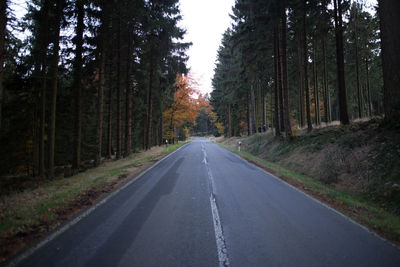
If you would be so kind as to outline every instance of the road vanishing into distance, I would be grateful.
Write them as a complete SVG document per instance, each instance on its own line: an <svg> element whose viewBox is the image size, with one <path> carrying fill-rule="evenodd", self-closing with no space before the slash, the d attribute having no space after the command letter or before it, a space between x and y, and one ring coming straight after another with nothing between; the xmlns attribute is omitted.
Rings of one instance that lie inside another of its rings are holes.
<svg viewBox="0 0 400 267"><path fill-rule="evenodd" d="M198 138L155 165L138 179L122 188L97 207L85 213L62 231L53 233L39 248L29 250L11 263L20 266L210 266L400 266L400 250L347 218L228 151L204 139Z"/></svg>

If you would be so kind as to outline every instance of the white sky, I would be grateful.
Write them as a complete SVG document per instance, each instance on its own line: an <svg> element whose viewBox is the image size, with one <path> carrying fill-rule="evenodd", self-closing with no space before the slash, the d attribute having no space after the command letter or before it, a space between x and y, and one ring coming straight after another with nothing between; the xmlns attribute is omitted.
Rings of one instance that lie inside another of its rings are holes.
<svg viewBox="0 0 400 267"><path fill-rule="evenodd" d="M235 0L180 0L180 8L183 19L178 25L188 31L185 37L185 41L194 43L187 52L189 57L188 66L191 70L191 74L199 84L199 89L204 93L209 93L212 91L211 80L214 73L214 69L218 47L221 43L222 35L232 22L229 15L234 4Z"/></svg>

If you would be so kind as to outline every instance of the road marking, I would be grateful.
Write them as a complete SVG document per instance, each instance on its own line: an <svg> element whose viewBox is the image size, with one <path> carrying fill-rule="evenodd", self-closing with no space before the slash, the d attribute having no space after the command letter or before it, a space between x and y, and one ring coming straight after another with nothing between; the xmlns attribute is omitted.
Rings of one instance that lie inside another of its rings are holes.
<svg viewBox="0 0 400 267"><path fill-rule="evenodd" d="M207 170L210 190L210 202L212 213L213 218L213 222L215 233L216 243L218 252L219 264L220 267L229 267L229 260L225 241L222 228L221 222L215 197L216 189L213 176L207 160L207 155L203 141L201 145L202 146L203 158L203 162Z"/></svg>
<svg viewBox="0 0 400 267"><path fill-rule="evenodd" d="M218 251L219 265L221 267L227 267L229 266L229 262L225 241L223 234L221 223L215 198L213 194L210 195L210 200L213 218L213 219L216 241Z"/></svg>
<svg viewBox="0 0 400 267"><path fill-rule="evenodd" d="M135 182L140 178L159 164L174 154L178 151L185 147L191 143L188 143L179 148L158 161L142 172L138 175L127 182L118 188L114 191L107 195L94 205L90 207L78 215L73 219L64 224L64 225L50 234L45 238L38 243L30 247L19 255L17 256L8 263L4 265L9 267L18 265L22 261L30 256L42 247L53 240L93 212L94 211L120 192Z"/></svg>

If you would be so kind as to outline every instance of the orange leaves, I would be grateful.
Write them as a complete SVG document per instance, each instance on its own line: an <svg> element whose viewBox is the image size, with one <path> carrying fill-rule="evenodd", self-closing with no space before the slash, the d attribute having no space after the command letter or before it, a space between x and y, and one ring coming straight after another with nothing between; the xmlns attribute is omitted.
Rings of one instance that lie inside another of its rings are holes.
<svg viewBox="0 0 400 267"><path fill-rule="evenodd" d="M200 114L198 112L202 107L205 103L205 98L202 97L199 90L197 88L197 84L195 80L191 77L182 75L178 73L176 79L175 85L176 90L174 94L174 102L171 107L164 111L163 115L164 119L164 138L169 139L175 137L174 131L176 127L181 127L186 122L194 125L196 117Z"/></svg>

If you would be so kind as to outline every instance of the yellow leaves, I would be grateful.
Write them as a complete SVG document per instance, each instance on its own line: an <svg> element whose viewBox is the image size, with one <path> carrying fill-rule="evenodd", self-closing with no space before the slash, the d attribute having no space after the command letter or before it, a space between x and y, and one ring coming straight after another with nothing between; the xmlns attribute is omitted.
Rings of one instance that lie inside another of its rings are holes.
<svg viewBox="0 0 400 267"><path fill-rule="evenodd" d="M164 119L164 139L172 139L175 135L175 128L183 126L184 122L194 124L196 117L200 114L197 112L201 109L205 102L197 88L197 84L192 77L182 75L178 73L176 79L175 85L176 90L174 94L174 102L171 107L164 111L163 115ZM189 130L184 129L187 133L187 137ZM196 99L195 96L199 96Z"/></svg>
<svg viewBox="0 0 400 267"><path fill-rule="evenodd" d="M174 131L168 128L166 129L168 130L164 131L163 135L163 139L170 140L174 138L175 138L175 134ZM164 127L165 129L165 124Z"/></svg>
<svg viewBox="0 0 400 267"><path fill-rule="evenodd" d="M224 125L220 122L216 122L215 125L217 128L219 134L223 135L224 133Z"/></svg>
<svg viewBox="0 0 400 267"><path fill-rule="evenodd" d="M187 138L190 136L189 129L190 128L186 127L184 129L186 139Z"/></svg>

